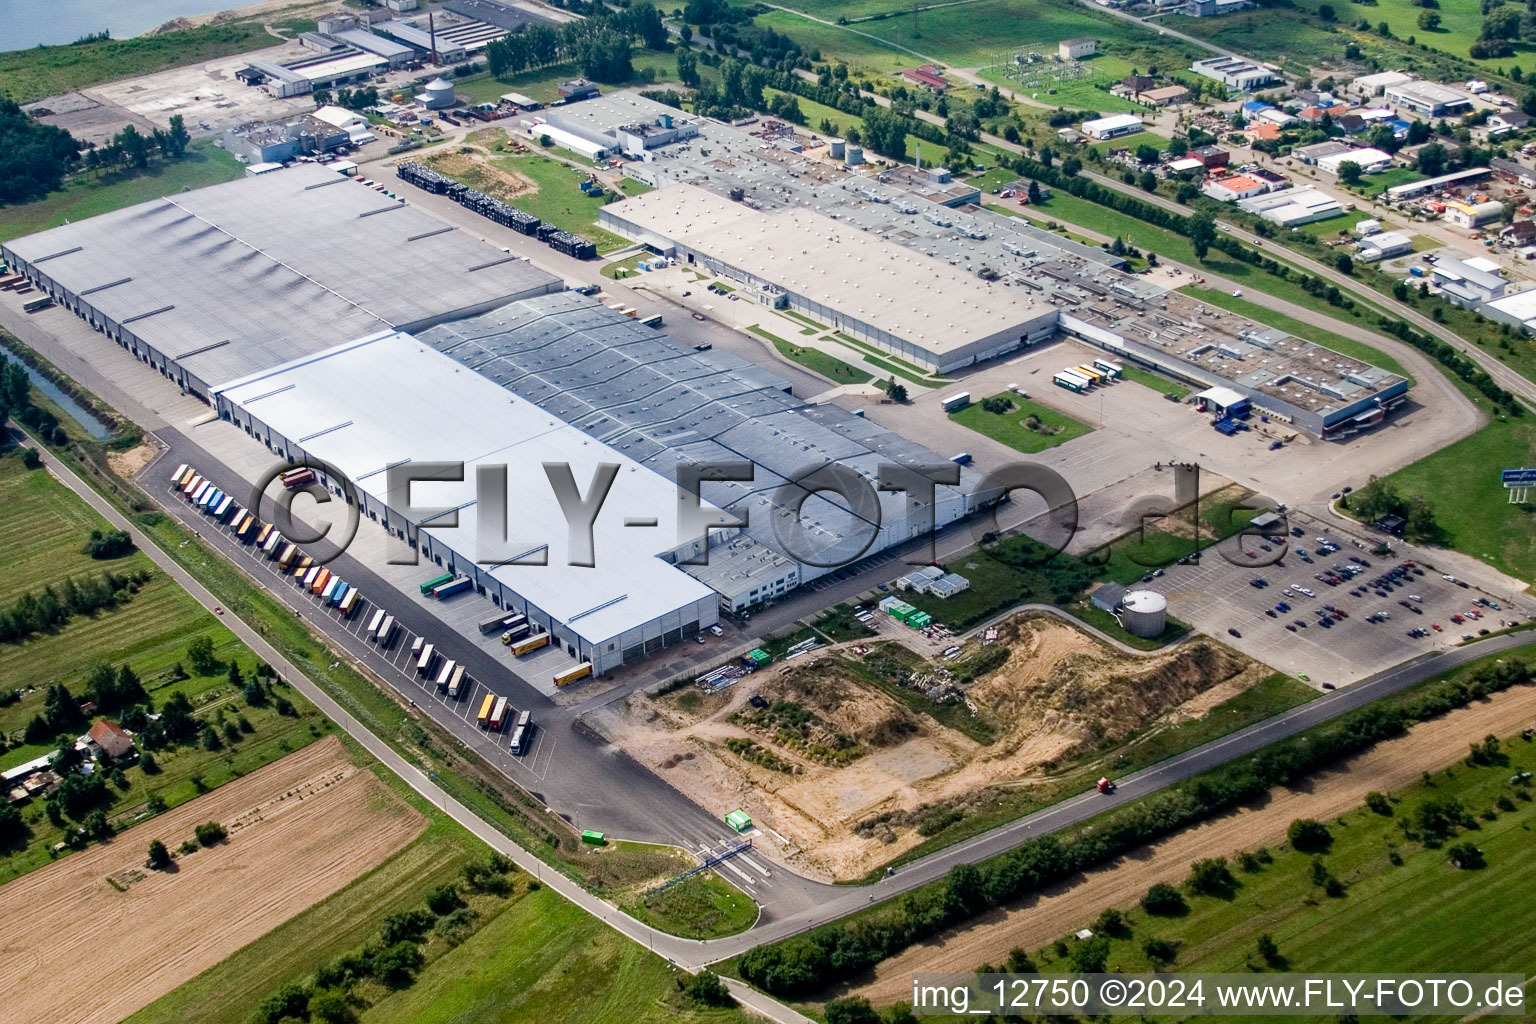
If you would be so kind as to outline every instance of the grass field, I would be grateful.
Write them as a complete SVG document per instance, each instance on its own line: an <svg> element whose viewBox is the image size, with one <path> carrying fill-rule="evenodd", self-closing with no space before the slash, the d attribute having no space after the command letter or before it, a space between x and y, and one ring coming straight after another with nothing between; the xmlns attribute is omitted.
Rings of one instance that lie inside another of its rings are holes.
<svg viewBox="0 0 1536 1024"><path fill-rule="evenodd" d="M26 470L17 457L0 458L0 519L8 536L28 538L29 543L0 545L0 603L10 604L22 592L101 572L150 571L151 579L116 608L72 619L55 632L0 646L0 678L25 687L19 700L0 709L0 734L17 743L0 760L7 768L48 752L50 747L20 744L25 725L42 710L46 688L60 682L76 697L84 696L84 677L96 663L130 664L157 705L177 692L185 693L204 719L244 716L255 731L215 752L193 745L156 752L159 774L147 775L137 766L125 770L126 789L110 785L109 817L119 826L142 817L153 794L172 808L197 796L200 787L213 788L309 743L329 725L307 701L287 687L278 692L295 706L296 717L279 716L273 707L251 707L231 688L223 668L214 675L175 680L169 670L174 663L186 665L186 645L196 637L210 637L220 662L238 661L249 679L258 660L234 635L140 553L109 561L94 561L79 550L93 528L106 529L109 525L43 470ZM47 819L40 801L33 801L22 813L33 834L26 845L0 860L0 883L49 862L48 848L63 836Z"/></svg>
<svg viewBox="0 0 1536 1024"><path fill-rule="evenodd" d="M1117 81L1129 75L1136 66L1131 61L1100 53L1090 62L1091 78L1068 81L1058 81L1053 85L1024 86L1018 78L1009 78L1005 71L1007 65L996 65L979 71L980 77L1003 88L1053 106L1073 110L1090 110L1105 114L1121 112L1144 113L1147 108L1128 99L1111 95L1108 90Z"/></svg>
<svg viewBox="0 0 1536 1024"><path fill-rule="evenodd" d="M1536 465L1536 424L1527 417L1521 420L1496 419L1476 433L1445 447L1388 476L1387 480L1403 494L1421 494L1432 502L1447 545L1527 582L1536 580L1536 509L1529 505L1510 505L1499 478L1499 470Z"/></svg>
<svg viewBox="0 0 1536 1024"><path fill-rule="evenodd" d="M604 204L604 198L591 198L578 189L578 183L585 178L586 172L547 156L492 157L492 163L505 170L526 176L538 185L538 191L512 199L513 205L563 229L596 241L599 253L611 252L632 244L627 240L596 226L598 212Z"/></svg>
<svg viewBox="0 0 1536 1024"><path fill-rule="evenodd" d="M1420 29L1416 21L1424 9L1406 0L1384 0L1368 5L1343 0L1333 5L1339 22L1349 24L1363 17L1373 25L1384 21L1399 40L1414 36L1418 43L1497 73L1518 64L1530 69L1530 49L1516 42L1516 57L1474 61L1470 59L1469 48L1480 34L1482 18L1478 5L1459 3L1442 4L1436 11L1441 17L1441 28L1433 33ZM1322 0L1298 0L1297 7L1314 14Z"/></svg>
<svg viewBox="0 0 1536 1024"><path fill-rule="evenodd" d="M1183 43L1172 46L1148 30L1118 19L1098 18L1077 5L1026 0L977 0L923 11L915 24L912 16L900 13L884 19L857 22L844 29L810 22L781 10L762 16L759 22L791 35L808 48L820 47L823 60L841 59L856 67L887 73L912 66L914 58L900 47L957 67L985 67L1005 51L1033 50L1053 55L1060 40L1088 34L1099 40L1099 50L1129 61L1135 51L1152 50L1183 54ZM855 16L831 0L808 0L783 6L829 21L841 15ZM873 39L857 36L847 29L860 31ZM862 3L882 3L888 0L858 0Z"/></svg>
<svg viewBox="0 0 1536 1024"><path fill-rule="evenodd" d="M756 325L749 325L747 330L769 341L782 356L837 384L862 384L872 379L871 375L845 362L814 348L798 346Z"/></svg>
<svg viewBox="0 0 1536 1024"><path fill-rule="evenodd" d="M1249 318L1257 322L1284 330L1296 336L1334 350L1342 354L1366 361L1405 377L1413 384L1414 379L1392 356L1373 347L1309 323L1305 323L1217 289L1191 287L1182 288L1187 294L1202 301Z"/></svg>
<svg viewBox="0 0 1536 1024"><path fill-rule="evenodd" d="M266 32L260 20L243 20L162 34L74 45L50 46L0 52L0 93L20 103L115 80L142 75L279 44L278 40ZM314 29L315 21L276 20L277 27L300 31Z"/></svg>
<svg viewBox="0 0 1536 1024"><path fill-rule="evenodd" d="M988 412L979 401L949 415L950 419L1024 453L1037 453L1091 432L1091 427L1069 416L1014 394L1005 392L992 397L1009 401L1011 409L1003 414ZM1036 417L1044 429L1038 431L1026 425L1025 420Z"/></svg>
<svg viewBox="0 0 1536 1024"><path fill-rule="evenodd" d="M1397 167L1383 172L1366 175L1361 180L1361 184L1352 190L1369 197L1376 197L1392 187L1425 179L1425 175L1410 168Z"/></svg>
<svg viewBox="0 0 1536 1024"><path fill-rule="evenodd" d="M747 1018L738 1010L709 1010L692 1007L680 998L676 979L687 976L544 888L529 894L495 918L450 955L425 969L413 987L383 1000L361 1015L361 1024L455 1024L472 1021L495 1021L499 1024L609 1024L615 1020L635 1024L734 1024Z"/></svg>
<svg viewBox="0 0 1536 1024"><path fill-rule="evenodd" d="M0 208L0 241L6 241L70 221L76 221L183 191L239 178L245 167L226 151L207 142L193 143L182 160L156 163L144 172L82 173L71 179L62 190L30 203Z"/></svg>
<svg viewBox="0 0 1536 1024"><path fill-rule="evenodd" d="M749 928L757 920L759 908L753 900L713 871L702 872L659 893L638 898L622 905L625 912L636 919L674 935L694 939L707 939L736 934Z"/></svg>

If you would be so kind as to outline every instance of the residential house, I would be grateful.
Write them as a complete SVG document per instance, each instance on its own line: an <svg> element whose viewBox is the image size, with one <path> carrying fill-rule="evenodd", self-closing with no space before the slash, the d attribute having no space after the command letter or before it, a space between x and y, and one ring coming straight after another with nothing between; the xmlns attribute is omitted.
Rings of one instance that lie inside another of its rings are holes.
<svg viewBox="0 0 1536 1024"><path fill-rule="evenodd" d="M117 722L107 719L100 719L93 723L88 733L89 740L106 756L113 759L123 758L133 753L134 745L130 736Z"/></svg>
<svg viewBox="0 0 1536 1024"><path fill-rule="evenodd" d="M1491 116L1486 124L1490 136L1496 136L1508 134L1526 129L1530 125L1532 120L1531 116L1522 111L1515 110L1511 111L1502 111Z"/></svg>

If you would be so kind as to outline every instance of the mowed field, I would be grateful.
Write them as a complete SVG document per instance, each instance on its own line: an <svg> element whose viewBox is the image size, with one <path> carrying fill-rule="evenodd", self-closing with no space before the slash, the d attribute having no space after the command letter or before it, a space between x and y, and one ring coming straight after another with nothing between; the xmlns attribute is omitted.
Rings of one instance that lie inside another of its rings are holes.
<svg viewBox="0 0 1536 1024"><path fill-rule="evenodd" d="M1418 782L1424 773L1437 771L1467 755L1468 744L1491 734L1505 735L1536 723L1536 686L1527 685L1496 694L1484 701L1415 726L1407 737L1377 745L1374 749L1312 778L1296 789L1275 792L1263 806L1228 815L1147 846L1110 867L1085 873L1073 882L1046 890L1039 897L988 915L969 928L955 930L883 962L860 992L879 1005L910 998L913 971L973 971L979 964L1004 962L1012 948L1033 950L1085 926L1107 907L1130 907L1153 883L1181 883L1195 859L1232 856L1236 853L1282 842L1290 822L1300 817L1329 822L1360 807L1369 791L1391 792ZM1336 926L1330 944L1342 953L1370 929L1363 923L1352 927ZM1407 969L1407 963L1395 961L1372 964L1329 962L1328 970ZM1206 965L1210 970L1243 970L1239 962ZM1394 903L1390 897L1373 912L1385 913ZM1516 827L1527 848L1532 849L1527 833ZM1314 943L1329 926L1314 931ZM1528 822L1531 805L1521 805ZM1499 970L1490 964L1475 969ZM1299 961L1300 948L1290 954Z"/></svg>
<svg viewBox="0 0 1536 1024"><path fill-rule="evenodd" d="M336 739L327 739L100 845L0 887L0 919L7 923L0 944L0 1002L10 1020L65 1020L109 1024L126 1017L353 880L409 842L425 826L425 818L395 796L372 773L355 765ZM217 820L230 830L226 842L179 857L170 871L143 869L146 845L156 837L173 847L191 836L195 824Z"/></svg>

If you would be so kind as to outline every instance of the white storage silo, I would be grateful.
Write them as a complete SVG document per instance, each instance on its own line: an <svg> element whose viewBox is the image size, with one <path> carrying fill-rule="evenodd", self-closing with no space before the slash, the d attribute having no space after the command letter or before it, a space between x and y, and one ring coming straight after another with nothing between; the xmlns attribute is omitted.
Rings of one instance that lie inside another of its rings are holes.
<svg viewBox="0 0 1536 1024"><path fill-rule="evenodd" d="M445 109L454 105L455 101L454 85L440 76L422 87L422 91L417 94L416 101L426 108L434 110Z"/></svg>
<svg viewBox="0 0 1536 1024"><path fill-rule="evenodd" d="M844 159L845 155L845 140L836 138L829 139L829 157L834 160L839 159Z"/></svg>
<svg viewBox="0 0 1536 1024"><path fill-rule="evenodd" d="M1138 637L1149 638L1159 636L1166 627L1167 600L1164 596L1153 591L1139 590L1127 593L1122 602L1122 623L1129 632Z"/></svg>
<svg viewBox="0 0 1536 1024"><path fill-rule="evenodd" d="M848 166L858 166L863 164L864 160L862 146L851 144L847 144L845 148L846 154L845 161Z"/></svg>

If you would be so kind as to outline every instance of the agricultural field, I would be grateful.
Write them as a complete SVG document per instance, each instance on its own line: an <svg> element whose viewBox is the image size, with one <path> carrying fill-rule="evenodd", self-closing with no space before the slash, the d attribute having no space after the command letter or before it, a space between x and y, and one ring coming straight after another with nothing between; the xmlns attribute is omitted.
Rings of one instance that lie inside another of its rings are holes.
<svg viewBox="0 0 1536 1024"><path fill-rule="evenodd" d="M467 906L439 916L418 941L423 964L410 974L386 984L374 977L353 981L347 994L354 1019L366 1024L493 1019L505 1022L599 1022L621 1017L654 1024L738 1024L745 1019L738 1011L698 1009L680 996L676 979L687 977L518 870L493 878L495 862L485 846L375 765L385 784L429 823L415 839L363 875L127 1018L130 1024L224 1024L259 1016L281 992L299 992L314 999L317 972L382 947L381 936L405 915L429 909L431 895L453 887Z"/></svg>
<svg viewBox="0 0 1536 1024"><path fill-rule="evenodd" d="M1509 784L1514 774L1536 768L1536 747L1518 732L1536 722L1536 690L1525 685L1415 726L1406 737L1387 741L1266 802L1158 840L1133 856L1051 889L983 924L957 930L881 964L862 992L878 1005L909 998L912 969L972 971L982 963L1002 964L1013 949L1023 950L1044 974L1067 970L1076 929L1090 926L1108 938L1108 969L1135 972L1169 969L1150 961L1143 946L1151 937L1173 943L1173 971L1525 971L1534 952L1529 931L1520 924L1533 908L1529 874L1536 866L1536 847L1528 840L1536 807L1530 788ZM1225 857L1234 884L1213 896L1190 891L1186 883L1193 860ZM1183 914L1151 915L1137 901L1155 882L1180 886L1188 909ZM1329 836L1303 852L1286 840L1289 825L1300 818L1323 822ZM1462 871L1450 863L1449 848L1466 841L1480 849L1487 867ZM1465 764L1468 746L1498 735L1498 751L1482 765ZM1122 927L1107 931L1094 919L1109 907L1123 915ZM1458 807L1446 829L1425 807ZM1269 935L1279 949L1268 960L1257 952L1259 935Z"/></svg>
<svg viewBox="0 0 1536 1024"><path fill-rule="evenodd" d="M44 708L47 688L64 683L76 698L84 697L86 675L99 663L131 667L158 708L178 692L191 700L195 714L217 725L247 721L252 731L238 730L215 751L194 743L155 752L156 772L146 775L142 764L123 768L123 785L108 785L107 817L121 826L147 815L152 798L172 808L311 742L325 723L313 706L286 686L274 687L274 700L254 708L228 680L228 663L239 663L247 680L255 675L258 662L251 652L141 552L110 560L96 560L80 551L93 529L107 529L109 525L44 470L26 470L18 458L0 458L0 513L9 535L30 537L30 544L0 545L0 606L9 607L25 592L91 578L106 570L124 576L141 575L145 582L120 594L117 606L74 618L52 631L0 646L0 678L27 682L18 699L0 707L0 734L10 746L0 754L0 767L12 767L50 752L54 743L24 743L25 728ZM0 859L0 882L49 863L48 850L62 835L36 799L22 809L31 836ZM196 674L187 653L189 643L208 640L216 668L206 675ZM291 714L279 713L276 697L281 696Z"/></svg>
<svg viewBox="0 0 1536 1024"><path fill-rule="evenodd" d="M1076 4L1022 0L978 0L922 11L914 22L910 8L878 20L857 21L846 27L819 24L789 12L797 11L829 21L851 13L824 0L809 0L809 4L790 5L759 17L758 23L789 35L807 49L819 48L824 61L842 60L853 70L890 74L930 59L947 66L975 69L1012 59L1013 53L1033 51L1053 55L1060 40L1088 34L1098 39L1100 52L1135 66L1162 64L1172 67L1187 63L1184 44L1170 44L1149 31L1121 19L1100 18Z"/></svg>
<svg viewBox="0 0 1536 1024"><path fill-rule="evenodd" d="M164 196L235 179L243 174L245 166L223 149L208 142L192 143L182 160L156 162L146 171L82 172L72 177L62 190L30 203L0 207L0 241L6 241L72 221L84 219Z"/></svg>
<svg viewBox="0 0 1536 1024"><path fill-rule="evenodd" d="M339 742L330 738L77 855L0 887L0 911L7 923L7 944L32 956L12 961L0 994L16 1019L38 1020L63 1018L110 1024L140 1009L355 879L411 841L426 823L421 815L391 793L370 771L355 764ZM187 842L167 869L146 868L146 849L155 838L173 849ZM228 835L212 842L192 841L195 825L218 822ZM132 927L100 928L86 923L130 919ZM53 970L60 961L73 965L68 973Z"/></svg>
<svg viewBox="0 0 1536 1024"><path fill-rule="evenodd" d="M1210 712L1270 677L1270 671L1217 644L1202 641L1132 660L1055 617L1025 614L1001 622L995 644L967 641L953 660L927 659L907 644L938 648L914 632L909 641L885 639L900 625L883 626L882 637L848 641L751 677L749 682L709 695L692 688L634 702L616 726L618 744L702 806L736 805L788 841L788 847L762 849L800 871L835 880L855 880L922 846L926 851L1053 801L1082 782L1083 765L1131 740L1198 722ZM1220 726L1231 729L1247 715L1226 714ZM1282 698L1267 689L1263 707Z"/></svg>
<svg viewBox="0 0 1536 1024"><path fill-rule="evenodd" d="M1091 432L1090 426L1067 415L1011 393L1005 392L968 406L960 411L949 414L950 419L1024 453L1031 454L1051 448ZM999 413L988 408L989 404L1006 406Z"/></svg>

